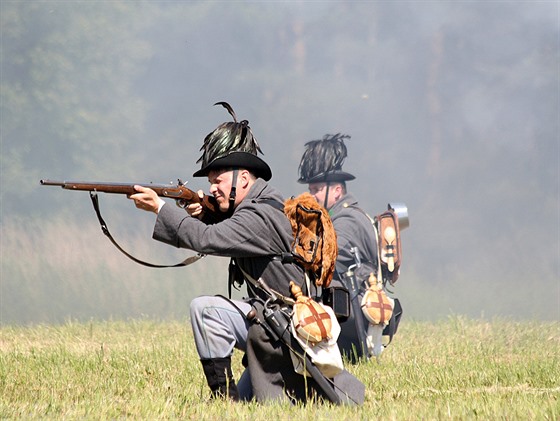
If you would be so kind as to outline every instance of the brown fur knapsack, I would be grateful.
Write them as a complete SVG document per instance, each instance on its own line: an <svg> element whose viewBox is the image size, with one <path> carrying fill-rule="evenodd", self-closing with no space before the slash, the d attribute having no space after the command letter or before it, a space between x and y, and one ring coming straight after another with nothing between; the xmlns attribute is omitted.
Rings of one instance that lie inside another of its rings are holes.
<svg viewBox="0 0 560 421"><path fill-rule="evenodd" d="M284 204L284 212L290 221L294 237L291 251L296 260L302 265L314 281L317 286L328 287L333 277L338 251L336 233L327 210L322 207L310 193L302 193L301 195L286 200Z"/></svg>

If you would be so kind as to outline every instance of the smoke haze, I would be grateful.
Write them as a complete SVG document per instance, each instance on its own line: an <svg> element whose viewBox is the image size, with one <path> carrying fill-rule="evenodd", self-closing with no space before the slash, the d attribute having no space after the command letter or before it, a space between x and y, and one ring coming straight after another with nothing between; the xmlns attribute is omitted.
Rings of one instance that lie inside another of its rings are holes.
<svg viewBox="0 0 560 421"><path fill-rule="evenodd" d="M394 292L401 299L406 317L429 320L453 314L560 320L559 139L560 7L557 1L491 1L483 2L461 1L281 2L2 2L2 87L1 186L2 259L1 321L7 323L54 321L75 318L152 315L164 317L187 315L188 300L198 293L225 293L227 261L206 259L193 268L155 272L126 261L99 232L86 195L38 186L41 178L111 181L166 182L180 178L189 180L189 187L207 189L205 180L192 178L204 136L230 117L215 101L228 101L241 119L247 119L274 173L272 181L286 196L300 193L307 187L297 183L297 169L305 142L336 132L351 134L344 169L357 177L348 187L371 216L384 211L390 201L407 204L411 227L402 232L404 262ZM150 240L153 215L140 214L125 198L101 197L103 210L115 236L144 259L174 262L185 254Z"/></svg>

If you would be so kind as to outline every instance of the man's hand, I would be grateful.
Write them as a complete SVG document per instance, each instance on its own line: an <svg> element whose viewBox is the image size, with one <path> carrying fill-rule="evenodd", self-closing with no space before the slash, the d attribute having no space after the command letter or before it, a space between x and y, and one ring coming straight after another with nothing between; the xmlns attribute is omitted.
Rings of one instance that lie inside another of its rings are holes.
<svg viewBox="0 0 560 421"><path fill-rule="evenodd" d="M203 208L201 204L199 203L191 203L185 208L189 215L201 219L203 215ZM204 192L200 189L197 193L201 200L204 196Z"/></svg>
<svg viewBox="0 0 560 421"><path fill-rule="evenodd" d="M136 185L135 184L134 188L138 193L133 194L127 197L132 200L133 200L137 208L157 214L161 208L165 203L152 189Z"/></svg>

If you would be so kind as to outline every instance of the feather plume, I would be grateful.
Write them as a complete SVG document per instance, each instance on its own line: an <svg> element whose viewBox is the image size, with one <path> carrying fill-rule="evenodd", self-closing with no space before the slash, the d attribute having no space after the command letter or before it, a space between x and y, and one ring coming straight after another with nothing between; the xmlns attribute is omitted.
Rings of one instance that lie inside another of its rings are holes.
<svg viewBox="0 0 560 421"><path fill-rule="evenodd" d="M223 123L205 137L202 147L199 150L203 152L201 157L197 161L197 163L202 162L202 168L208 165L215 160L225 156L232 152L247 152L256 155L262 152L258 143L252 133L247 120L238 121L235 113L232 107L226 102L218 102L213 105L222 105L229 113L233 118L234 122L227 122Z"/></svg>
<svg viewBox="0 0 560 421"><path fill-rule="evenodd" d="M299 167L299 171L300 179L305 180L310 179L320 174L326 174L333 171L340 171L347 155L347 149L343 139L350 139L350 135L344 135L339 133L334 135L325 134L322 139L310 141L305 144L306 149L302 157Z"/></svg>
<svg viewBox="0 0 560 421"><path fill-rule="evenodd" d="M235 123L237 120L236 115L232 107L226 102L221 101L214 104L214 106L218 105L222 105L223 107L227 109L227 110L233 118Z"/></svg>

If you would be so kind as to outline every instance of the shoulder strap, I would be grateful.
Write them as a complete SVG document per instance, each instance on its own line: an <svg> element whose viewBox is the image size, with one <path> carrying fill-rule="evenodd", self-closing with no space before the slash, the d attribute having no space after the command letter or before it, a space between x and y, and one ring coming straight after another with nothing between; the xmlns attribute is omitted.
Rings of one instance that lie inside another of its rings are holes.
<svg viewBox="0 0 560 421"><path fill-rule="evenodd" d="M154 268L161 268L180 267L189 265L206 256L204 254L198 253L194 255L187 258L183 261L174 265L160 265L154 264L140 260L131 255L122 248L111 235L107 226L101 215L100 210L98 197L96 192L90 191L90 197L95 211L103 232L115 246L119 250L126 256L137 263L146 266Z"/></svg>
<svg viewBox="0 0 560 421"><path fill-rule="evenodd" d="M359 206L349 204L347 206L360 212L367 217L371 224L373 229L374 242L378 243L378 236L378 230L376 224L375 219L373 218ZM377 271L376 276L381 280L381 252L379 244L377 244L376 250L377 252Z"/></svg>
<svg viewBox="0 0 560 421"><path fill-rule="evenodd" d="M284 263L297 263L291 251L286 252L282 252L272 257L273 260L278 260ZM259 203L263 203L269 205L283 213L284 213L284 204L278 200L269 198L264 198L266 199L261 199L256 202Z"/></svg>
<svg viewBox="0 0 560 421"><path fill-rule="evenodd" d="M261 199L256 202L259 203L264 203L269 205L273 207L282 212L284 212L284 204L281 202L275 199L267 198L263 199Z"/></svg>

